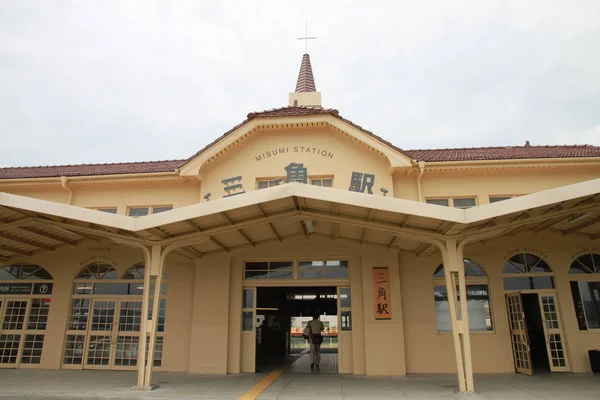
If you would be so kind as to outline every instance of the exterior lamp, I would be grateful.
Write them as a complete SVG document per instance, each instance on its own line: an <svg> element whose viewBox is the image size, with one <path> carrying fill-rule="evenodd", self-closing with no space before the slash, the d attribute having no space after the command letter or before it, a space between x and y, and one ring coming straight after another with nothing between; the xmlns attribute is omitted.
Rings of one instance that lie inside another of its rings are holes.
<svg viewBox="0 0 600 400"><path fill-rule="evenodd" d="M207 193L202 197L207 201L209 201L211 195L210 191L209 193Z"/></svg>
<svg viewBox="0 0 600 400"><path fill-rule="evenodd" d="M383 193L384 198L388 192L388 189L387 189L383 187L379 190Z"/></svg>

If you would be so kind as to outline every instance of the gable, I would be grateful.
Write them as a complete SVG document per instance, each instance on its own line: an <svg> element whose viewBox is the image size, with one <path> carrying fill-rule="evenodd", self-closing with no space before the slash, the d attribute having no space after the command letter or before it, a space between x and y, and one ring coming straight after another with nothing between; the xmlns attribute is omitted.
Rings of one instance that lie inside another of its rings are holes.
<svg viewBox="0 0 600 400"><path fill-rule="evenodd" d="M249 114L246 120L226 133L192 157L181 168L180 175L191 177L199 176L203 180L203 173L207 166L227 157L238 148L256 135L261 133L285 130L300 130L326 128L347 137L385 157L391 171L412 166L412 160L397 147L355 124L339 116L338 110L332 109L326 109L318 107L285 107L279 109Z"/></svg>
<svg viewBox="0 0 600 400"><path fill-rule="evenodd" d="M227 155L204 165L201 172L201 196L211 192L211 200L258 189L258 181L273 181L279 178L283 184L288 177L297 177L292 170L306 172L308 184L313 179L332 179L333 188L349 191L354 172L360 174L365 183L359 190L376 195L382 195L381 188L386 188L389 192L388 196L393 196L392 177L388 158L382 154L364 145L325 126L301 129L285 129L262 132L247 140L243 144L229 151ZM240 185L231 190L227 189L232 185Z"/></svg>

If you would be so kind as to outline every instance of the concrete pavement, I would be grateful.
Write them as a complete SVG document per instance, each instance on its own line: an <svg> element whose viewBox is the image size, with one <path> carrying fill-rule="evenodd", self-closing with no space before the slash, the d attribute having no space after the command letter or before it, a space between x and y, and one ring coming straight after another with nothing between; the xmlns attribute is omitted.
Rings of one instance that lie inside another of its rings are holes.
<svg viewBox="0 0 600 400"><path fill-rule="evenodd" d="M476 375L475 382L478 393L474 395L459 395L455 394L456 380L455 375L414 375L391 377L373 377L315 373L309 374L283 374L257 398L265 400L317 399L322 400L345 399L452 399L458 398L504 400L562 399L569 400L600 400L600 375L560 373L537 375L532 377L513 374L491 375ZM136 392L130 390L136 379L136 373L127 371L81 371L59 370L10 370L0 369L0 399L106 399L110 400L157 399L199 399L214 400L237 399L256 384L265 374L245 374L221 376L211 376L182 373L162 372L155 373L155 382L160 384L160 388L152 392Z"/></svg>

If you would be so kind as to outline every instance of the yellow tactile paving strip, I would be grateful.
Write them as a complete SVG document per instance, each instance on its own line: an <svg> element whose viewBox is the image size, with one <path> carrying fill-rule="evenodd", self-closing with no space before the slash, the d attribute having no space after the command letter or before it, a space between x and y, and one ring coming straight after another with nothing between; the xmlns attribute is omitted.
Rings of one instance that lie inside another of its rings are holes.
<svg viewBox="0 0 600 400"><path fill-rule="evenodd" d="M255 400L282 374L286 367L286 365L282 365L268 374L254 385L253 387L240 397L239 396L238 400Z"/></svg>

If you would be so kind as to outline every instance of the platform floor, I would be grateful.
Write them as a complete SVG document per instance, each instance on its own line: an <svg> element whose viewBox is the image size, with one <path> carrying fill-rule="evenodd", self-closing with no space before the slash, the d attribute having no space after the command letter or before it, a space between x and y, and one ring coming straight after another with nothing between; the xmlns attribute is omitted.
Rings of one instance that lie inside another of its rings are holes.
<svg viewBox="0 0 600 400"><path fill-rule="evenodd" d="M531 377L517 374L476 375L475 379L477 394L456 395L456 377L452 375L419 375L375 377L311 373L288 374L283 373L257 398L265 400L321 399L454 399L458 398L504 400L562 399L567 400L600 400L600 375L563 373L538 375ZM134 392L130 390L136 379L136 372L122 371L14 370L0 369L0 399L199 399L214 400L237 399L254 386L265 374L247 374L215 376L162 372L154 374L154 381L161 387L151 392Z"/></svg>

